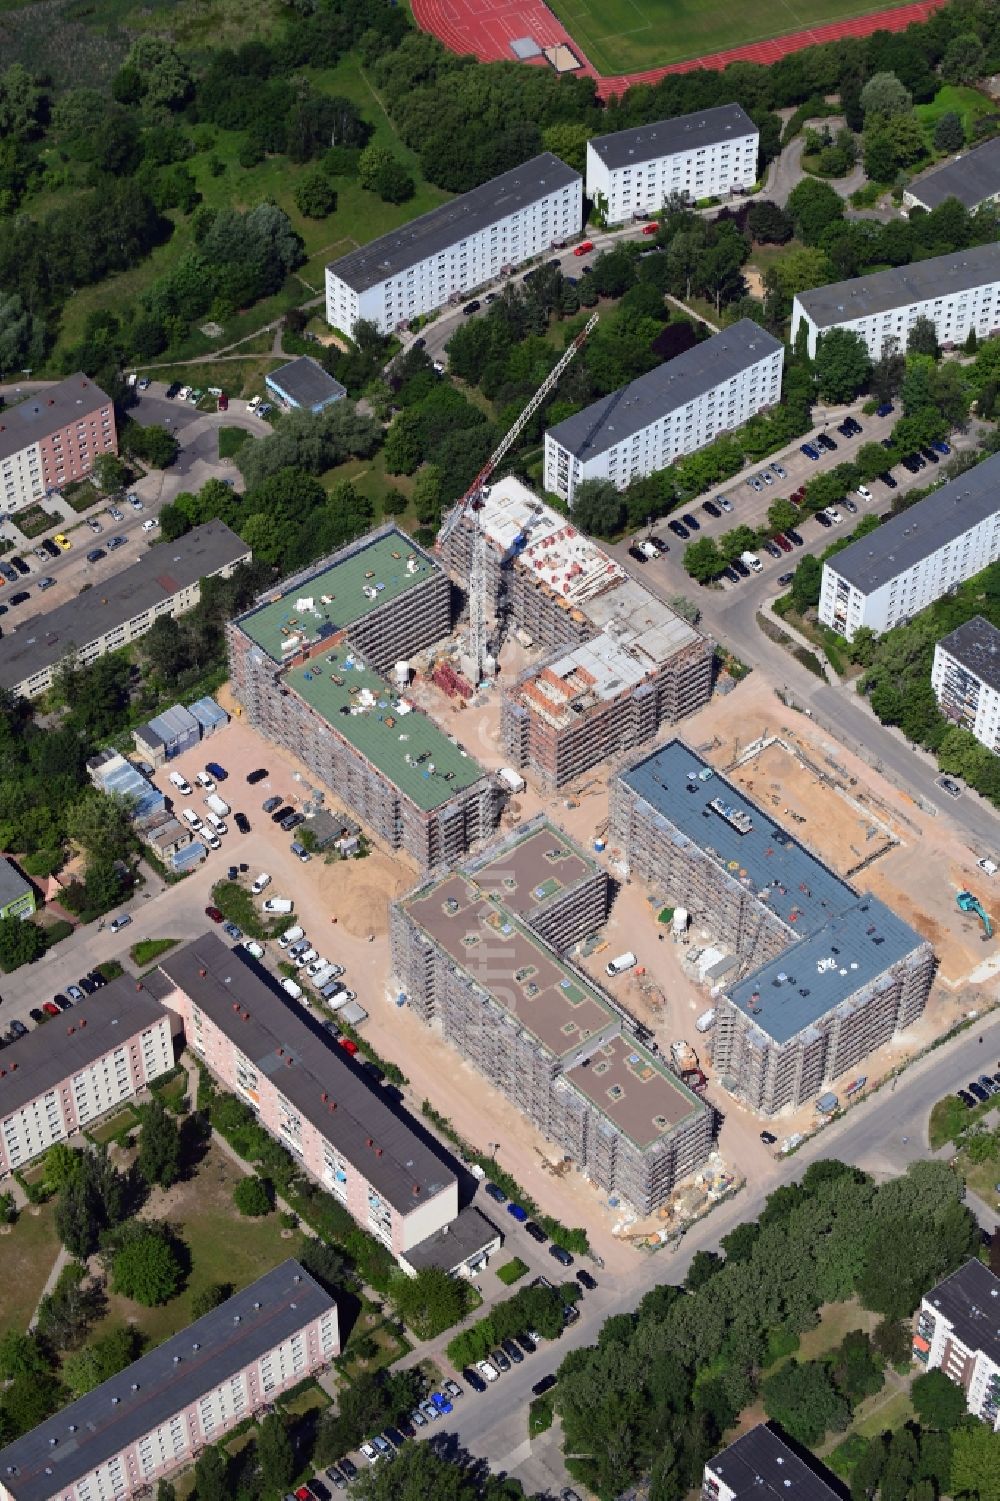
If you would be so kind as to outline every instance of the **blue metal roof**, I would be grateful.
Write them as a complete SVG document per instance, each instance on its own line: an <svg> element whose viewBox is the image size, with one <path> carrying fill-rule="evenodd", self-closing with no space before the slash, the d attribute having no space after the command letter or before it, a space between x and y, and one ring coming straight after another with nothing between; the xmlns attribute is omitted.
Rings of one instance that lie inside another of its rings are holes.
<svg viewBox="0 0 1000 1501"><path fill-rule="evenodd" d="M170 707L148 722L148 727L168 745L191 734L200 739L200 726L198 721L189 710L178 704Z"/></svg>
<svg viewBox="0 0 1000 1501"><path fill-rule="evenodd" d="M189 707L189 711L202 727L210 732L215 729L228 723L229 716L214 699L208 695L194 702Z"/></svg>
<svg viewBox="0 0 1000 1501"><path fill-rule="evenodd" d="M118 793L135 799L133 817L142 818L165 807L166 797L141 773L130 763L123 759L113 762L105 768L98 767L95 772L107 794Z"/></svg>

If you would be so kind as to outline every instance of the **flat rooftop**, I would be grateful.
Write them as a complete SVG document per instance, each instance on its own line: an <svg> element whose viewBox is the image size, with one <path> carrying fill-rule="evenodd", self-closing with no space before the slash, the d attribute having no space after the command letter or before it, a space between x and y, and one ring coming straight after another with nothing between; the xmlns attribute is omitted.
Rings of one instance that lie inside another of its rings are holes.
<svg viewBox="0 0 1000 1501"><path fill-rule="evenodd" d="M360 294L428 258L440 254L482 230L513 215L525 207L559 190L581 182L580 175L550 152L545 152L415 219L330 264L326 269Z"/></svg>
<svg viewBox="0 0 1000 1501"><path fill-rule="evenodd" d="M830 1472L825 1471L816 1459L816 1471L788 1443L766 1424L758 1424L709 1461L706 1467L732 1492L733 1501L841 1501L845 1493Z"/></svg>
<svg viewBox="0 0 1000 1501"><path fill-rule="evenodd" d="M290 669L283 682L293 690L342 737L371 761L401 793L426 812L435 809L486 775L479 763L456 744L438 725L366 665L362 657L344 645L314 656L306 665Z"/></svg>
<svg viewBox="0 0 1000 1501"><path fill-rule="evenodd" d="M960 155L910 184L907 191L929 209L934 209L949 198L955 198L971 211L1000 193L1000 137L996 137Z"/></svg>
<svg viewBox="0 0 1000 1501"><path fill-rule="evenodd" d="M46 1501L72 1489L73 1484L206 1395L335 1306L334 1301L297 1261L289 1259L232 1297L0 1451L0 1474L4 1490L19 1501Z"/></svg>
<svg viewBox="0 0 1000 1501"><path fill-rule="evenodd" d="M450 1271L496 1242L501 1233L493 1223L474 1205L470 1204L462 1208L454 1220L405 1252L405 1259L408 1265L417 1271L434 1266Z"/></svg>
<svg viewBox="0 0 1000 1501"><path fill-rule="evenodd" d="M938 644L940 648L954 658L960 665L995 691L1000 693L1000 631L982 616L975 616L941 639Z"/></svg>
<svg viewBox="0 0 1000 1501"><path fill-rule="evenodd" d="M299 1006L276 993L252 967L213 933L206 933L160 960L160 970L170 983L191 998L326 1139L340 1149L400 1214L409 1214L455 1181L451 1171L402 1117L392 1112L377 1087L372 1086L331 1038L308 1025Z"/></svg>
<svg viewBox="0 0 1000 1501"><path fill-rule="evenodd" d="M743 319L591 404L548 430L545 435L582 462L590 460L628 439L763 360L781 352L783 346L776 338L750 319Z"/></svg>
<svg viewBox="0 0 1000 1501"><path fill-rule="evenodd" d="M37 442L56 431L100 408L111 407L111 398L98 386L80 371L0 411L0 459L6 458Z"/></svg>
<svg viewBox="0 0 1000 1501"><path fill-rule="evenodd" d="M493 846L482 863L472 860L464 867L465 873L485 895L497 897L515 916L526 918L554 898L593 874L597 867L565 834L541 816L519 830L499 847Z"/></svg>
<svg viewBox="0 0 1000 1501"><path fill-rule="evenodd" d="M693 642L702 638L700 632L636 579L629 576L616 588L594 598L587 606L587 616L612 640L629 651L637 662L646 664L651 668L661 665Z"/></svg>
<svg viewBox="0 0 1000 1501"><path fill-rule="evenodd" d="M824 328L916 303L935 300L951 294L1000 280L1000 242L982 245L798 293L797 300L816 326Z"/></svg>
<svg viewBox="0 0 1000 1501"><path fill-rule="evenodd" d="M981 1350L996 1366L1000 1366L1000 1280L987 1266L973 1258L938 1284L927 1296L929 1302L953 1328L957 1339L970 1350Z"/></svg>
<svg viewBox="0 0 1000 1501"><path fill-rule="evenodd" d="M52 610L29 617L0 640L0 687L12 689L45 669L56 666L72 649L83 647L150 610L203 578L251 557L251 549L225 524L217 520L202 524L176 540L156 542L135 563Z"/></svg>
<svg viewBox="0 0 1000 1501"><path fill-rule="evenodd" d="M617 1035L604 1042L588 1057L564 1074L566 1082L592 1103L626 1136L642 1150L650 1148L698 1107L699 1102L657 1059L631 1037Z"/></svg>
<svg viewBox="0 0 1000 1501"><path fill-rule="evenodd" d="M161 1021L167 1013L142 982L127 975L114 980L43 1026L36 1027L4 1049L1 1065L4 1071L0 1081L0 1120L125 1043L131 1037Z"/></svg>
<svg viewBox="0 0 1000 1501"><path fill-rule="evenodd" d="M757 134L758 128L739 104L729 104L593 138L588 143L602 161L612 170L684 152L697 151L712 145Z"/></svg>
<svg viewBox="0 0 1000 1501"><path fill-rule="evenodd" d="M992 455L956 479L941 486L911 508L889 520L827 561L823 566L865 595L870 594L960 537L966 531L992 518L995 531L1000 525L997 497L1000 490L1000 454Z"/></svg>
<svg viewBox="0 0 1000 1501"><path fill-rule="evenodd" d="M240 629L275 661L280 663L324 636L333 636L427 580L439 567L400 530L393 527L342 550L333 561L286 582L236 621Z"/></svg>
<svg viewBox="0 0 1000 1501"><path fill-rule="evenodd" d="M346 396L346 388L326 371L316 360L308 356L301 356L278 368L270 371L265 375L265 384L279 391L298 407L308 410Z"/></svg>

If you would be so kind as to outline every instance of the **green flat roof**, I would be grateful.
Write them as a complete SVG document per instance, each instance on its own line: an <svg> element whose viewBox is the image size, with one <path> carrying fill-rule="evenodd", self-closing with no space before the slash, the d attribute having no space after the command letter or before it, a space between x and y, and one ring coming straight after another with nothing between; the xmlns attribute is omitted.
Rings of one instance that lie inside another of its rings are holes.
<svg viewBox="0 0 1000 1501"><path fill-rule="evenodd" d="M359 750L423 811L434 809L484 776L484 771L475 759L459 749L434 722L416 708L400 713L400 695L385 680L370 670L356 652L343 645L316 655L307 665L291 669L283 680L353 746Z"/></svg>
<svg viewBox="0 0 1000 1501"><path fill-rule="evenodd" d="M404 534L395 530L377 537L323 570L287 586L284 597L253 610L239 620L240 628L278 663L291 654L282 650L282 644L301 632L309 642L344 630L353 623L431 577L434 565ZM312 598L312 610L298 610L297 601ZM406 565L411 559L417 565L411 572ZM364 592L366 588L375 592L372 598Z"/></svg>

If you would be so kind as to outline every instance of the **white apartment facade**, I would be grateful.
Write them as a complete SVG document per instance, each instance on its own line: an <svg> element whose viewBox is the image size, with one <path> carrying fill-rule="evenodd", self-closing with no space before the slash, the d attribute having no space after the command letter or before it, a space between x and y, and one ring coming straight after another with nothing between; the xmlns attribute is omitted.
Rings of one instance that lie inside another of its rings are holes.
<svg viewBox="0 0 1000 1501"><path fill-rule="evenodd" d="M1000 559L1000 508L997 498L1000 481L1000 455L994 455L824 563L818 612L820 620L851 641L862 626L878 634L903 623L958 584Z"/></svg>
<svg viewBox="0 0 1000 1501"><path fill-rule="evenodd" d="M917 1312L912 1344L913 1359L928 1369L938 1369L965 1392L968 1412L1000 1432L1000 1279L981 1262L973 1258L925 1295Z"/></svg>
<svg viewBox="0 0 1000 1501"><path fill-rule="evenodd" d="M572 505L576 485L587 479L609 479L620 490L636 479L668 466L677 458L706 446L722 433L738 428L756 413L780 402L784 350L780 342L750 319L744 319L547 430L544 440L544 489Z"/></svg>
<svg viewBox="0 0 1000 1501"><path fill-rule="evenodd" d="M931 676L932 687L942 713L961 727L970 731L981 744L994 753L1000 753L1000 630L978 615L936 643Z"/></svg>
<svg viewBox="0 0 1000 1501"><path fill-rule="evenodd" d="M372 321L382 333L390 333L420 316L434 311L579 234L583 221L583 184L580 176L548 151L339 259L326 267L326 317L331 326L350 336L357 320Z"/></svg>
<svg viewBox="0 0 1000 1501"><path fill-rule="evenodd" d="M34 1031L5 1048L0 1069L0 1180L44 1154L54 1143L66 1140L130 1098L174 1065L170 1016L141 985L125 977L90 996L41 1030Z"/></svg>
<svg viewBox="0 0 1000 1501"><path fill-rule="evenodd" d="M636 216L656 212L673 196L693 201L749 190L757 175L759 131L739 104L730 104L594 138L588 142L586 160L586 196L603 211L607 224L623 223Z"/></svg>
<svg viewBox="0 0 1000 1501"><path fill-rule="evenodd" d="M932 321L940 344L945 347L962 344L973 328L980 339L1000 331L1000 243L991 243L800 293L792 300L791 341L794 347L800 328L806 329L806 346L810 357L815 357L818 338L835 327L856 332L864 339L872 359L880 356L886 345L905 352L912 326L919 317Z"/></svg>

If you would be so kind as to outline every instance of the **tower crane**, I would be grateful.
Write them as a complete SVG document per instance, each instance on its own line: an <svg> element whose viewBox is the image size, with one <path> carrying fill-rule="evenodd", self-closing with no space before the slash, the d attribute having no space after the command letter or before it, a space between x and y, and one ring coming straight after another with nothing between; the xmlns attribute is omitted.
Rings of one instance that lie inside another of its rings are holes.
<svg viewBox="0 0 1000 1501"><path fill-rule="evenodd" d="M478 519L484 502L483 491L490 477L514 445L526 425L555 386L599 321L599 313L594 313L573 340L505 435L499 446L486 462L469 487L445 519L437 539L438 551L446 543L463 517L471 512L476 520L469 583L469 603L470 623L468 649L468 661L476 684L484 677L487 652L487 569L486 538ZM523 531L516 538L504 561L511 561L526 544L527 536Z"/></svg>

